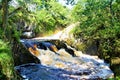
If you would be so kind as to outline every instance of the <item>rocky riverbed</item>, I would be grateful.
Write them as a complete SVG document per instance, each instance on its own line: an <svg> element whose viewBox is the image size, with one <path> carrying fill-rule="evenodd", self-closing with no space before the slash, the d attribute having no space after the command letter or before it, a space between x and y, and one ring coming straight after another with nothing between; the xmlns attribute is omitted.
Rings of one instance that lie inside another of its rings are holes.
<svg viewBox="0 0 120 80"><path fill-rule="evenodd" d="M48 48L46 50L44 49L37 48L37 51L40 53L37 56L31 53L32 55L36 57L40 60L41 64L37 64L33 63L25 64L17 66L15 68L20 75L21 75L24 80L95 80L112 78L114 75L110 68L109 69L109 64L105 63L104 60L99 59L97 56L92 56L85 54L80 51L75 50L75 49L70 47L71 51L72 49L73 51L76 56L73 57L69 52L70 51L65 51L67 50L63 47L59 48L56 53ZM24 45L25 43L30 44L38 42L42 42L38 40L32 41L34 40L21 40L22 44ZM67 43L66 46L68 46Z"/></svg>

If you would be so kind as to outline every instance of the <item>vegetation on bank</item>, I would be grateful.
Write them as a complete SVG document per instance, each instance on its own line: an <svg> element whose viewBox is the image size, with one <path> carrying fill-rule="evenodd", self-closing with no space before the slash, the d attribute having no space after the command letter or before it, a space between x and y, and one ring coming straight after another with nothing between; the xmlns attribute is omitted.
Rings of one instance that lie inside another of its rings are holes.
<svg viewBox="0 0 120 80"><path fill-rule="evenodd" d="M87 0L83 3L85 4L81 4L81 2L78 2L76 6L74 7L73 11L72 16L74 16L74 20L79 21L81 25L74 30L74 34L76 38L81 38L83 42L83 44L87 44L85 45L89 46L93 44L96 44L97 46L98 53L99 57L104 59L111 63L112 68L113 66L117 66L112 70L117 74L115 75L120 76L120 70L119 63L120 63L118 59L120 59L120 7L120 1L118 0Z"/></svg>
<svg viewBox="0 0 120 80"><path fill-rule="evenodd" d="M45 34L49 34L53 33L56 29L60 30L66 26L67 25L73 22L80 22L80 24L73 32L73 33L77 40L78 39L82 39L80 40L84 42L81 44L75 45L78 47L83 50L89 46L96 43L98 52L100 58L102 58L110 62L112 67L112 68L118 77L119 79L120 73L120 68L117 67L120 66L120 59L119 61L120 55L120 5L120 0L78 0L77 5L75 1L76 0L65 0L67 1L66 5L74 5L73 9L69 10L66 6L62 6L57 0L0 0L0 34L1 32L0 41L0 45L3 47L0 47L0 78L6 77L11 79L14 75L12 74L14 73L13 69L14 65L13 60L13 56L12 56L14 52L10 51L13 50L9 47L17 44L13 44L19 42L20 37L25 30L23 29L31 27L32 30L35 34L36 35L40 36ZM10 66L7 65L10 64ZM9 44L6 43L8 42Z"/></svg>
<svg viewBox="0 0 120 80"><path fill-rule="evenodd" d="M9 47L8 43L5 42L0 39L0 79L5 80L10 80L15 79L15 77L14 74L15 76L14 71L14 63L12 54L10 46Z"/></svg>
<svg viewBox="0 0 120 80"><path fill-rule="evenodd" d="M15 48L19 47L17 45L19 42L19 40L25 30L26 29L27 29L26 31L31 31L35 33L35 35L42 34L50 34L55 31L53 30L59 29L60 31L62 27L63 29L68 23L69 25L70 21L68 14L70 14L67 12L69 12L68 8L67 8L63 6L55 0L0 0L0 34L1 32L0 41L0 46L1 44L0 51L0 79L7 80L7 79L9 80L13 79L16 80L16 74L14 70L14 60L15 60L13 56L17 49Z"/></svg>

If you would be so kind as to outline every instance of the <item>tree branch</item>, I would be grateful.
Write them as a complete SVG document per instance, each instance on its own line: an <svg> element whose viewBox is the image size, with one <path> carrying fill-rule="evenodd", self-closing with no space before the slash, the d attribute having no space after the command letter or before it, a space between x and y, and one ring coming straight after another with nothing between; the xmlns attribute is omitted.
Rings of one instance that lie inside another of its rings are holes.
<svg viewBox="0 0 120 80"><path fill-rule="evenodd" d="M8 18L12 16L18 11L22 9L22 7L19 7L13 11L10 13L9 12Z"/></svg>

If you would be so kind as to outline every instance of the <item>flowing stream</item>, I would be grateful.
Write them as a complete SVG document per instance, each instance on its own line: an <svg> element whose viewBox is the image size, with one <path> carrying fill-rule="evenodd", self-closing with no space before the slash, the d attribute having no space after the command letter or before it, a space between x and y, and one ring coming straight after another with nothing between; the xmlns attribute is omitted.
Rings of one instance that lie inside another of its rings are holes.
<svg viewBox="0 0 120 80"><path fill-rule="evenodd" d="M37 58L42 63L38 64L34 63L29 63L21 65L15 67L16 70L24 80L101 80L111 78L115 75L114 74L109 67L109 64L105 63L104 60L99 59L97 56L92 56L85 54L80 51L78 51L65 43L63 44L62 44L63 42L57 45L56 44L51 42L52 40L64 40L67 38L74 38L70 36L70 31L78 25L80 23L76 23L67 27L63 30L53 35L45 37L40 37L32 39L26 40L27 39L23 39L20 41L29 52L31 52L27 54L30 54ZM47 40L51 40L51 41L47 41Z"/></svg>
<svg viewBox="0 0 120 80"><path fill-rule="evenodd" d="M30 63L17 66L15 68L24 80L101 80L113 77L114 75L112 71L110 70L109 65L110 64L105 63L104 60L99 59L97 56L92 56L85 54L84 54L80 51L78 51L73 48L72 48L66 44L65 45L67 46L68 50L65 49L67 48L61 47L61 48L57 50L55 49L51 49L51 46L55 46L56 49L58 47L53 44L54 43L44 41L36 40L21 40L21 42L29 51L29 48L36 44L37 45L36 50L37 52L38 50L37 56L35 52L35 55L34 52L30 51L31 54L36 57L41 61L41 64ZM74 52L72 53L76 55L77 56L73 56L70 52L70 50ZM44 44L44 46L42 45L39 44Z"/></svg>

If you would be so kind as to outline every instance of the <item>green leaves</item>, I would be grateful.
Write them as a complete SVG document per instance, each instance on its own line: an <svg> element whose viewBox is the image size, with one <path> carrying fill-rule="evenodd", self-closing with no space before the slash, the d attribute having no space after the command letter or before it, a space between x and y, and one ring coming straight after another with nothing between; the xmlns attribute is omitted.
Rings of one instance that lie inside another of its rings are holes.
<svg viewBox="0 0 120 80"><path fill-rule="evenodd" d="M120 55L119 41L120 37L120 8L118 8L119 4L118 0L114 1L115 0L86 0L85 4L83 5L80 3L77 4L73 10L73 15L75 20L80 22L80 24L79 29L74 32L76 37L81 38L83 38L83 40L87 40L87 42L92 41L90 42L97 43L99 54L100 52L100 57L105 59L109 59L111 58L119 55L120 58Z"/></svg>
<svg viewBox="0 0 120 80"><path fill-rule="evenodd" d="M39 10L35 13L36 15L35 14L36 18L37 26L35 31L38 33L41 32L45 32L43 33L47 32L46 33L50 31L50 32L56 29L56 28L63 27L69 23L68 18L68 13L69 15L67 8L65 8L60 4L57 2L53 0L46 2L47 4L45 5L48 5L44 7Z"/></svg>
<svg viewBox="0 0 120 80"><path fill-rule="evenodd" d="M12 79L13 77L13 63L11 51L9 45L8 47L8 43L6 43L1 40L0 41L0 47L1 45L0 50L0 70L2 66L2 70L1 71L3 75L4 73L5 77L2 78L8 77L6 78ZM1 75L1 74L0 73L0 75Z"/></svg>

